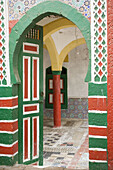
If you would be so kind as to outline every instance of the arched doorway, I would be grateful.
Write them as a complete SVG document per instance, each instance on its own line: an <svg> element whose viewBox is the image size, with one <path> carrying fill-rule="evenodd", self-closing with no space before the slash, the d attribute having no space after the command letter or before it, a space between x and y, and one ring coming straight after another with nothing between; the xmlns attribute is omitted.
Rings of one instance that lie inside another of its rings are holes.
<svg viewBox="0 0 113 170"><path fill-rule="evenodd" d="M35 23L39 21L43 18L47 16L51 13L52 13L63 16L75 24L79 28L83 35L85 39L89 52L89 62L88 77L88 81L90 81L91 77L90 73L91 65L91 41L90 26L90 22L81 14L75 9L74 9L68 5L62 3L58 1L50 2L52 1L46 1L48 2L43 2L32 8L19 20L17 24L13 27L11 32L9 41L10 47L9 52L10 50L10 58L11 76L12 84L13 84L19 81L18 77L17 76L18 72L17 67L18 56L17 52L15 55L15 49L17 45L18 47L18 52L20 47L19 45L19 41L20 43L23 39L23 37L28 31L28 30L34 26L35 26ZM21 36L21 40L19 39ZM66 12L69 11L68 13ZM35 10L35 14L34 12ZM18 41L18 45L17 43ZM82 19L79 19L80 18Z"/></svg>
<svg viewBox="0 0 113 170"><path fill-rule="evenodd" d="M64 17L76 24L81 31L84 37L87 44L87 46L89 50L89 67L87 77L87 81L90 81L90 77L91 73L90 74L91 68L90 47L90 25L88 20L74 9L71 7L60 2L56 1L55 1L51 3L51 1L47 1L49 2L44 2L36 6L29 10L25 16L18 22L12 30L11 34L10 35L10 56L11 76L12 84L18 84L19 80L18 71L18 58L20 50L22 44L25 39L25 35L28 33L29 29L33 28L35 26L36 22L40 21L43 18L51 14L63 16ZM43 150L40 151L40 156L39 160L40 162L40 166L43 162L43 159L42 154ZM71 11L68 14L66 10ZM39 15L37 17L37 10ZM78 18L82 18L80 19L78 21ZM22 162L24 161L20 162L18 163L24 163ZM70 16L70 13L71 12L72 13ZM35 13L33 12L36 11ZM85 27L84 25L85 22ZM57 9L56 7L57 5ZM40 133L42 133L41 131ZM43 149L42 147L41 149Z"/></svg>

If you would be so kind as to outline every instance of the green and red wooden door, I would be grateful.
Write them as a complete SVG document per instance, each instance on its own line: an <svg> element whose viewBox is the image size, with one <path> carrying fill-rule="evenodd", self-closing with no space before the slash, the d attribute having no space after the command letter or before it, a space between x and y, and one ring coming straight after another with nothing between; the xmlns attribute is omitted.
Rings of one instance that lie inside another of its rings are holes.
<svg viewBox="0 0 113 170"><path fill-rule="evenodd" d="M42 27L38 26L36 26L36 27L30 30L26 36L25 39L22 44L21 51L19 57L19 73L21 81L21 83L19 86L19 139L19 163L30 164L38 161L41 166L43 163L43 94L42 96L43 88L43 32Z"/></svg>
<svg viewBox="0 0 113 170"><path fill-rule="evenodd" d="M53 109L53 74L51 68L51 66L47 68L46 71L46 87L45 92L46 90L45 101L45 108L49 109ZM68 104L67 91L67 69L64 67L62 67L62 71L60 77L60 88L61 92L60 97L61 95L61 101L60 99L61 103L61 109L66 109L68 108Z"/></svg>

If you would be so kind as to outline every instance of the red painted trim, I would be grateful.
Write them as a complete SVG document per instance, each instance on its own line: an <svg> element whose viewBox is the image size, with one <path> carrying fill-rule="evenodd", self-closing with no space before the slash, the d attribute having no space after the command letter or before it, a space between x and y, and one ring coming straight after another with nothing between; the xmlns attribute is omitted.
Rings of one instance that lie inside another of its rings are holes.
<svg viewBox="0 0 113 170"><path fill-rule="evenodd" d="M107 103L106 98L88 98L88 110L93 110L106 111L107 109Z"/></svg>
<svg viewBox="0 0 113 170"><path fill-rule="evenodd" d="M24 61L24 80L25 78L24 87L24 98L27 99L28 99L28 59L25 58Z"/></svg>
<svg viewBox="0 0 113 170"><path fill-rule="evenodd" d="M35 166L36 165L38 165L37 161L36 163L31 164Z"/></svg>
<svg viewBox="0 0 113 170"><path fill-rule="evenodd" d="M14 122L0 122L0 131L3 131L12 132L18 129L18 121Z"/></svg>
<svg viewBox="0 0 113 170"><path fill-rule="evenodd" d="M36 46L24 45L24 50L33 52L37 52L37 47Z"/></svg>
<svg viewBox="0 0 113 170"><path fill-rule="evenodd" d="M19 20L13 20L9 21L9 34L10 34L12 29Z"/></svg>
<svg viewBox="0 0 113 170"><path fill-rule="evenodd" d="M34 106L25 106L24 108L24 112L36 111L37 109L37 105L32 105Z"/></svg>
<svg viewBox="0 0 113 170"><path fill-rule="evenodd" d="M34 118L34 156L37 156L37 118Z"/></svg>
<svg viewBox="0 0 113 170"><path fill-rule="evenodd" d="M18 105L18 96L17 98L11 99L0 99L0 107L12 107Z"/></svg>
<svg viewBox="0 0 113 170"><path fill-rule="evenodd" d="M107 128L101 128L89 127L89 135L96 135L103 136L107 136Z"/></svg>
<svg viewBox="0 0 113 170"><path fill-rule="evenodd" d="M107 151L97 151L89 150L89 159L92 160L102 160L106 161L107 159Z"/></svg>
<svg viewBox="0 0 113 170"><path fill-rule="evenodd" d="M0 146L0 154L13 154L17 152L18 150L18 142L16 143L11 147L8 147Z"/></svg>
<svg viewBox="0 0 113 170"><path fill-rule="evenodd" d="M40 38L40 30L38 30L38 41Z"/></svg>
<svg viewBox="0 0 113 170"><path fill-rule="evenodd" d="M33 69L34 77L33 75L34 85L34 96L32 97L37 98L37 60L35 58L33 61Z"/></svg>
<svg viewBox="0 0 113 170"><path fill-rule="evenodd" d="M61 103L60 88L60 75L53 75L53 101L54 115L54 127L60 127L61 125Z"/></svg>
<svg viewBox="0 0 113 170"><path fill-rule="evenodd" d="M24 159L28 159L28 120L24 120Z"/></svg>
<svg viewBox="0 0 113 170"><path fill-rule="evenodd" d="M12 99L12 106L14 106L18 105L18 97L14 99Z"/></svg>
<svg viewBox="0 0 113 170"><path fill-rule="evenodd" d="M107 73L108 73L107 76L107 91L108 101L107 114L107 118L108 136L107 140L108 146L107 144L108 154L108 170L113 170L113 1L111 0L107 0L107 30L108 36L107 34L108 41L107 45L108 49L107 54L107 70L108 68Z"/></svg>

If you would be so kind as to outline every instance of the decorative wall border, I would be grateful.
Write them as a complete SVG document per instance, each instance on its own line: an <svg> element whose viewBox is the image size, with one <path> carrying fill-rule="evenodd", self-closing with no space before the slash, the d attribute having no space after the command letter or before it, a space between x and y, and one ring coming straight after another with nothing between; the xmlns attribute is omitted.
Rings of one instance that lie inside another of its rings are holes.
<svg viewBox="0 0 113 170"><path fill-rule="evenodd" d="M15 0L10 0L9 3L9 20L16 20L21 18L28 10L34 6L36 6L36 5L45 1L48 1L46 0L23 0L19 1ZM65 4L67 4L72 7L75 8L83 15L88 19L90 20L90 0L79 0L81 1L77 0L57 0L64 3Z"/></svg>
<svg viewBox="0 0 113 170"><path fill-rule="evenodd" d="M103 83L107 82L107 4L106 0L91 0L91 68L92 78L92 82L97 83Z"/></svg>
<svg viewBox="0 0 113 170"><path fill-rule="evenodd" d="M102 100L104 100L104 104L106 103L105 98L96 98L96 93L98 97L101 92L101 96L108 96L104 94L106 91L106 85L105 83L107 79L107 74L106 70L107 66L107 63L106 58L107 60L106 51L107 50L106 43L106 30L107 26L106 15L106 1L104 0L93 0L92 3L93 6L92 11L92 20L93 24L91 30L92 28L92 49L94 49L93 53L92 54L92 81L94 83L89 83L90 87L89 88L89 96L95 96L95 98L91 97L92 98L89 98L90 105L89 106L89 122L90 128L92 125L93 132L90 134L89 139L90 156L90 168L96 166L96 162L100 167L103 163L105 167L106 166L107 166L106 154L107 148L107 138L105 134L104 134L106 126L107 126L107 113L105 113L106 109L106 108L103 104ZM77 23L77 25L81 30L86 40L89 51L90 51L90 32L89 28L91 24L87 23L87 19L77 12L76 9L70 7L58 1L53 1L53 3L50 1L44 3L44 7L42 3L41 3L37 6L33 7L32 10L29 10L16 25L12 30L11 34L10 35L10 61L11 65L12 83L17 83L14 73L13 68L16 62L17 62L17 58L15 58L15 63L13 63L13 57L14 51L16 47L16 43L20 36L24 31L31 23L35 18L39 19L40 15L45 12L51 12L61 14L69 19L74 23L78 22ZM7 141L6 140L2 141L2 138L0 138L0 143L5 144L13 144L18 139L17 135L18 133L14 134L7 134ZM13 113L17 112L17 108L12 108L18 105L12 105L12 107L3 108L1 105L0 113L5 110L5 114L6 112L12 117L9 119L13 119L12 118ZM94 155L95 147L98 151L98 153L105 152L105 157L102 159L96 159L98 158L93 156L97 154L95 153ZM94 133L94 131L96 127L104 129L98 135L96 131ZM103 82L105 87L103 87L103 92L101 87ZM8 85L8 77L6 83L3 85ZM70 15L71 11L73 13L74 17ZM95 107L91 104L95 101ZM77 19L80 15L81 21ZM14 140L15 141L8 140L12 138L12 136ZM0 116L2 121L2 119L3 115L1 114ZM39 13L39 15L37 16L37 15L37 9ZM98 83L102 83L100 84L99 85L99 90L98 88ZM94 35L98 38L94 39ZM3 162L7 162L5 158ZM5 1L1 0L1 3ZM69 10L68 14L67 12L68 8ZM104 42L101 45L100 42ZM18 51L20 47L18 45ZM98 100L100 104L98 106ZM105 67L103 71L103 66ZM96 66L98 67L96 70ZM7 117L7 113L5 116ZM10 141L10 143L6 142ZM1 153L1 157L3 156ZM20 26L23 25L23 27ZM5 136L4 133L3 136ZM57 10L56 8L57 5ZM104 24L102 23L105 22ZM98 60L95 59L97 58ZM0 135L1 136L1 132Z"/></svg>
<svg viewBox="0 0 113 170"><path fill-rule="evenodd" d="M9 63L9 27L8 22L9 24L8 13L8 0L1 0L0 5L0 86L9 86L10 84L10 78Z"/></svg>
<svg viewBox="0 0 113 170"><path fill-rule="evenodd" d="M108 81L107 86L107 92L108 98L107 105L108 105L107 109L108 113L107 118L108 137L108 147L107 145L108 151L108 170L112 170L113 168L113 139L112 141L113 137L113 113L112 115L113 111L113 94L112 96L113 92L113 8L112 10L113 6L113 1L111 0L107 0L107 10L108 8L107 15L107 23L108 25L107 30L108 36L106 37L108 37L107 41L108 49L108 72L107 83Z"/></svg>
<svg viewBox="0 0 113 170"><path fill-rule="evenodd" d="M16 86L10 87L6 87L0 87L0 164L3 165L11 165L15 164L15 163L18 159L18 98L17 94L18 90Z"/></svg>
<svg viewBox="0 0 113 170"><path fill-rule="evenodd" d="M89 130L89 169L107 169L108 164L107 163L107 85L106 83L102 84L103 83L99 84L89 83L89 88L88 93L89 91L88 102L88 112Z"/></svg>

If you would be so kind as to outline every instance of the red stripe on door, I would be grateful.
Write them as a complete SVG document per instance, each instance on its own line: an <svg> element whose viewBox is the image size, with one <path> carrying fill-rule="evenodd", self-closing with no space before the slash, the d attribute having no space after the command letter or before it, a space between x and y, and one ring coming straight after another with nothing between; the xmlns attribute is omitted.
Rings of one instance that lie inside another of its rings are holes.
<svg viewBox="0 0 113 170"><path fill-rule="evenodd" d="M89 98L88 101L88 110L93 110L106 111L107 109L107 107L106 98Z"/></svg>
<svg viewBox="0 0 113 170"><path fill-rule="evenodd" d="M28 99L28 59L24 59L24 81L25 79L24 88L24 98L27 99Z"/></svg>
<svg viewBox="0 0 113 170"><path fill-rule="evenodd" d="M103 136L107 136L107 128L101 128L89 127L89 135L96 135Z"/></svg>
<svg viewBox="0 0 113 170"><path fill-rule="evenodd" d="M37 52L37 47L36 46L24 45L24 50L33 52Z"/></svg>
<svg viewBox="0 0 113 170"><path fill-rule="evenodd" d="M35 166L36 165L38 165L37 161L36 163L31 164Z"/></svg>
<svg viewBox="0 0 113 170"><path fill-rule="evenodd" d="M32 156L37 156L37 118L34 118L33 122L34 121L33 125L34 123L34 155Z"/></svg>
<svg viewBox="0 0 113 170"><path fill-rule="evenodd" d="M24 120L24 159L28 159L28 120Z"/></svg>
<svg viewBox="0 0 113 170"><path fill-rule="evenodd" d="M37 98L37 59L34 59L33 62L33 66L34 70L33 68L34 74L34 78L33 76L34 82L34 96L32 97Z"/></svg>
<svg viewBox="0 0 113 170"><path fill-rule="evenodd" d="M37 105L32 105L34 106L25 106L24 108L24 112L37 111Z"/></svg>
<svg viewBox="0 0 113 170"><path fill-rule="evenodd" d="M107 159L107 152L105 151L97 151L89 150L89 159L92 160L102 160L106 161Z"/></svg>
<svg viewBox="0 0 113 170"><path fill-rule="evenodd" d="M0 146L0 154L11 154L11 155L16 153L18 150L18 142L16 143L11 147L8 147Z"/></svg>
<svg viewBox="0 0 113 170"><path fill-rule="evenodd" d="M14 122L0 122L0 131L3 131L12 132L18 129L18 121Z"/></svg>

